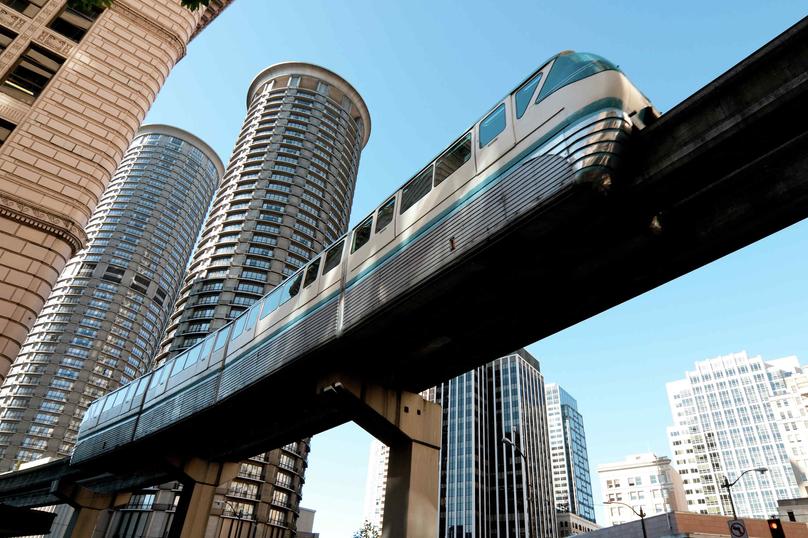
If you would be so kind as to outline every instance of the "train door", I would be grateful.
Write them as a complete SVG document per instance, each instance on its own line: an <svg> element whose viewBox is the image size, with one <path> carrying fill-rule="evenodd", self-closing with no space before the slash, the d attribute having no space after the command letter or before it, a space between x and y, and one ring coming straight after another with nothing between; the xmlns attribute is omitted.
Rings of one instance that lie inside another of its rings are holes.
<svg viewBox="0 0 808 538"><path fill-rule="evenodd" d="M509 96L480 121L477 127L476 162L478 171L482 172L513 147L515 139L512 122L511 101Z"/></svg>
<svg viewBox="0 0 808 538"><path fill-rule="evenodd" d="M341 262L344 250L345 240L343 239L329 248L325 254L321 274L320 281L318 285L320 292L324 291L339 283L342 275L342 266Z"/></svg>
<svg viewBox="0 0 808 538"><path fill-rule="evenodd" d="M521 141L530 136L533 139L543 136L555 122L549 121L564 113L564 104L560 99L556 99L551 95L547 100L544 95L546 91L543 87L547 84L548 74L553 64L551 63L538 72L520 87L514 94L516 122L515 121L516 140Z"/></svg>
<svg viewBox="0 0 808 538"><path fill-rule="evenodd" d="M309 263L305 270L300 296L298 303L299 306L304 305L317 296L319 289L318 290L317 280L322 259L321 257L317 257L313 261Z"/></svg>

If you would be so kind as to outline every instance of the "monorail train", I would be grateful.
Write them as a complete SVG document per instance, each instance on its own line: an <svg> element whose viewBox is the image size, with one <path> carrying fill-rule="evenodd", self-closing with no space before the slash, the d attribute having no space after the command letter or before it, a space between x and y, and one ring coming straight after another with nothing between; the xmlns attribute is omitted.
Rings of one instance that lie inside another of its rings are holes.
<svg viewBox="0 0 808 538"><path fill-rule="evenodd" d="M589 182L597 189L609 189L629 132L659 115L651 104L614 64L594 54L562 52L546 62L431 162L350 231L236 319L186 351L147 374L93 402L83 417L72 462L86 461L135 440L146 438L185 418L219 404L252 383L270 376L302 355L330 341L341 338L388 303L402 297L427 278L435 276L476 241L502 233L509 223L501 201L506 198L510 211L526 212L539 211L561 193Z"/></svg>

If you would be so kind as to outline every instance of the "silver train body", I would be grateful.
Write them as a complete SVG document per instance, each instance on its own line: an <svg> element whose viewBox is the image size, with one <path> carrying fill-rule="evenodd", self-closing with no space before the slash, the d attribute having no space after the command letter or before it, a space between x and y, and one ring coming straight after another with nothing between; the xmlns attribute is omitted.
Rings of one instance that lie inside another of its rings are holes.
<svg viewBox="0 0 808 538"><path fill-rule="evenodd" d="M87 461L131 442L146 438L231 397L241 389L272 374L308 352L341 337L390 302L405 295L474 246L504 231L513 215L540 211L557 196L582 183L592 183L595 188L607 188L616 170L629 133L657 114L650 103L613 64L595 55L567 52L552 57L412 179L386 199L372 214L230 324L148 374L93 402L84 416L71 462Z"/></svg>

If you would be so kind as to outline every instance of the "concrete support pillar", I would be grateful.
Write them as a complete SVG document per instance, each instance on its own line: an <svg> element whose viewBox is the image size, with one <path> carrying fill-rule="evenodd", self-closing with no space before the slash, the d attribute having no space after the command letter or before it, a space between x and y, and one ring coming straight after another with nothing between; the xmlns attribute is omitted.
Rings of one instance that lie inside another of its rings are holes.
<svg viewBox="0 0 808 538"><path fill-rule="evenodd" d="M178 465L183 475L183 489L177 509L171 527L169 538L200 538L204 536L216 488L220 485L228 482L235 478L240 467L240 463L207 461L199 458L193 458Z"/></svg>
<svg viewBox="0 0 808 538"><path fill-rule="evenodd" d="M338 396L342 404L348 406L349 412L355 422L390 447L390 456L385 504L384 526L382 532L382 538L429 538L437 536L438 515L439 462L442 417L441 406L423 399L420 395L408 392L365 383L347 375L336 375L325 380L321 385L321 392Z"/></svg>
<svg viewBox="0 0 808 538"><path fill-rule="evenodd" d="M97 522L103 511L112 508L123 506L128 503L131 497L131 493L98 493L77 484L65 484L57 481L52 484L51 488L54 493L75 509L73 516L67 530L66 535L72 538L93 538Z"/></svg>
<svg viewBox="0 0 808 538"><path fill-rule="evenodd" d="M390 445L390 450L382 538L392 538L436 537L438 529L439 448L416 442L401 442Z"/></svg>

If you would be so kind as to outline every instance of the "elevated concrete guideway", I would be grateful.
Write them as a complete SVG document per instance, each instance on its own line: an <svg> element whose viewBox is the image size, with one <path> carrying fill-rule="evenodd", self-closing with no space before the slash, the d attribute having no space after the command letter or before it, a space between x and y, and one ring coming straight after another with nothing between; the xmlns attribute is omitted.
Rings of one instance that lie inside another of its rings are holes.
<svg viewBox="0 0 808 538"><path fill-rule="evenodd" d="M142 444L125 448L86 465L71 468L64 461L0 477L0 501L17 506L37 506L61 501L53 482L73 481L92 491L108 494L177 478L188 460L236 461L354 419L379 436L389 429L381 419L366 411L364 396L383 386L389 392L387 401L399 405L418 391L572 325L808 217L808 43L808 19L804 19L636 135L625 172L608 196L583 191L560 201L550 209L527 220L516 217L507 237L477 249L472 262L452 268L450 275L425 283L411 297L337 343L306 356L266 381L251 386L212 411L186 421ZM256 408L288 411L260 416L244 411Z"/></svg>

